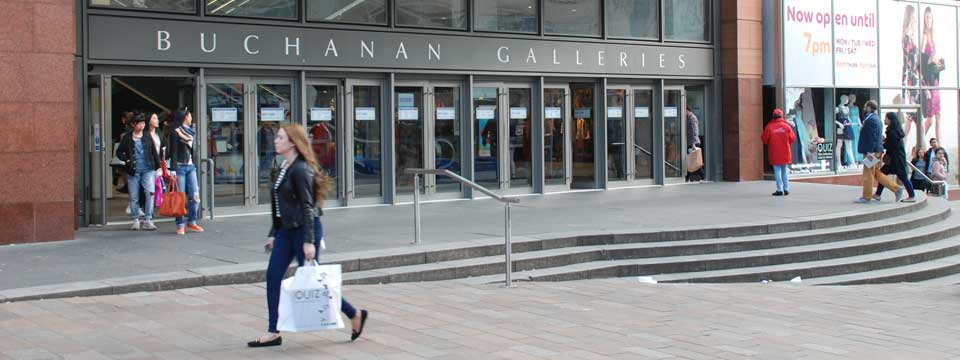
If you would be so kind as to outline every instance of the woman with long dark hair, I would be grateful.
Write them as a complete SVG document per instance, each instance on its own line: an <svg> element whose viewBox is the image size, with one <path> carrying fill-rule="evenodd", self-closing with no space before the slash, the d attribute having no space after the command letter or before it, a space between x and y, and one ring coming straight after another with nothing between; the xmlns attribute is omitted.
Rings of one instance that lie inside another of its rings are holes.
<svg viewBox="0 0 960 360"><path fill-rule="evenodd" d="M887 112L884 121L887 126L883 145L888 161L884 166L888 170L885 174L895 174L900 182L902 182L908 194L908 198L901 200L904 202L915 202L915 193L913 185L907 175L907 162L904 143L904 131L896 113ZM882 182L878 187L874 196L875 200L879 201L884 188ZM902 198L903 186L897 190L896 197L898 203Z"/></svg>
<svg viewBox="0 0 960 360"><path fill-rule="evenodd" d="M319 252L319 245L322 238L322 227L319 217L320 213L319 209L331 186L332 180L319 168L304 126L297 124L283 124L276 134L274 140L275 152L284 158L273 180L271 195L271 227L268 237L267 248L271 250L266 277L268 316L268 334L247 343L249 347L277 346L282 344L282 339L277 328L281 281L294 258L300 266L316 257ZM341 302L341 311L351 320L352 328L351 341L360 337L368 315L366 309L359 312L342 297Z"/></svg>
<svg viewBox="0 0 960 360"><path fill-rule="evenodd" d="M187 220L182 217L176 217L177 234L182 236L185 232L185 228L195 232L201 232L205 230L197 224L198 216L198 207L200 199L196 165L193 161L194 155L196 131L192 126L192 116L190 112L183 110L174 113L167 144L170 160L169 166L171 171L172 181L177 181L178 188L185 193L187 202Z"/></svg>

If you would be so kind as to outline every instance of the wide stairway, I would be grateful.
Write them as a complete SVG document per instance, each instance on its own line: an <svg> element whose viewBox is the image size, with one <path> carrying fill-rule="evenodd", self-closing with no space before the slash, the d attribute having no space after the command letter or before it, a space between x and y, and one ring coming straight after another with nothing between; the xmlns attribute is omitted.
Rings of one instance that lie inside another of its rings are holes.
<svg viewBox="0 0 960 360"><path fill-rule="evenodd" d="M525 239L513 243L513 279L517 281L557 281L617 277L651 277L659 282L680 283L786 282L799 276L804 284L865 284L926 281L943 284L960 283L960 215L950 209L956 206L940 198L920 197L917 203L871 210L880 205L864 205L862 210L783 223L730 225L718 227L689 228L641 233L607 233L563 238ZM488 242L469 246L424 247L421 251L403 251L393 255L361 258L326 259L343 264L345 284L377 284L381 283L456 280L472 283L504 282L504 247L502 243Z"/></svg>

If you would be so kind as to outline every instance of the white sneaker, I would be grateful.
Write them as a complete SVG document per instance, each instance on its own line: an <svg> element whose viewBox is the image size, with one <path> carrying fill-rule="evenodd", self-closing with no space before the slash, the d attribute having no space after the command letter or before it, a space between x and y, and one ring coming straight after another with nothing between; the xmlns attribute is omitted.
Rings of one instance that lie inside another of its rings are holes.
<svg viewBox="0 0 960 360"><path fill-rule="evenodd" d="M871 200L867 199L861 197L861 198L856 199L854 202L857 203L861 203L861 204L865 203L869 203L870 201Z"/></svg>
<svg viewBox="0 0 960 360"><path fill-rule="evenodd" d="M141 228L139 219L134 219L130 228L132 230L140 230Z"/></svg>
<svg viewBox="0 0 960 360"><path fill-rule="evenodd" d="M901 187L896 191L896 195L895 202L899 203L902 199L904 194L904 187Z"/></svg>
<svg viewBox="0 0 960 360"><path fill-rule="evenodd" d="M157 228L151 220L145 220L142 225L141 230L148 230L153 231L151 230L156 230Z"/></svg>

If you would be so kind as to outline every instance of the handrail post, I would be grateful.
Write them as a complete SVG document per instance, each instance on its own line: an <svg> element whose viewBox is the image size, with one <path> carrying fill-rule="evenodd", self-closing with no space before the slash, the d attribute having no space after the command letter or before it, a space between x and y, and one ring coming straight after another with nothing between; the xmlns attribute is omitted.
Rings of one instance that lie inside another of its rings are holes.
<svg viewBox="0 0 960 360"><path fill-rule="evenodd" d="M419 184L420 174L414 174L414 216L415 238L414 244L418 245L421 244L421 234L420 211L420 188Z"/></svg>
<svg viewBox="0 0 960 360"><path fill-rule="evenodd" d="M511 228L511 210L510 202L505 202L505 287L512 287L512 262L511 257L512 251Z"/></svg>

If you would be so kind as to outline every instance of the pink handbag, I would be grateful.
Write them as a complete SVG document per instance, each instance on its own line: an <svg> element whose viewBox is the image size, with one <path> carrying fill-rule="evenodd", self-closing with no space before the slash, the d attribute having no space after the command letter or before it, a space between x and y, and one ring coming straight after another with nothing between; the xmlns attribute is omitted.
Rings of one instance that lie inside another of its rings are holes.
<svg viewBox="0 0 960 360"><path fill-rule="evenodd" d="M162 204L163 200L163 194L164 188L163 179L158 176L155 180L155 195L154 193L155 201L155 207L159 208Z"/></svg>

